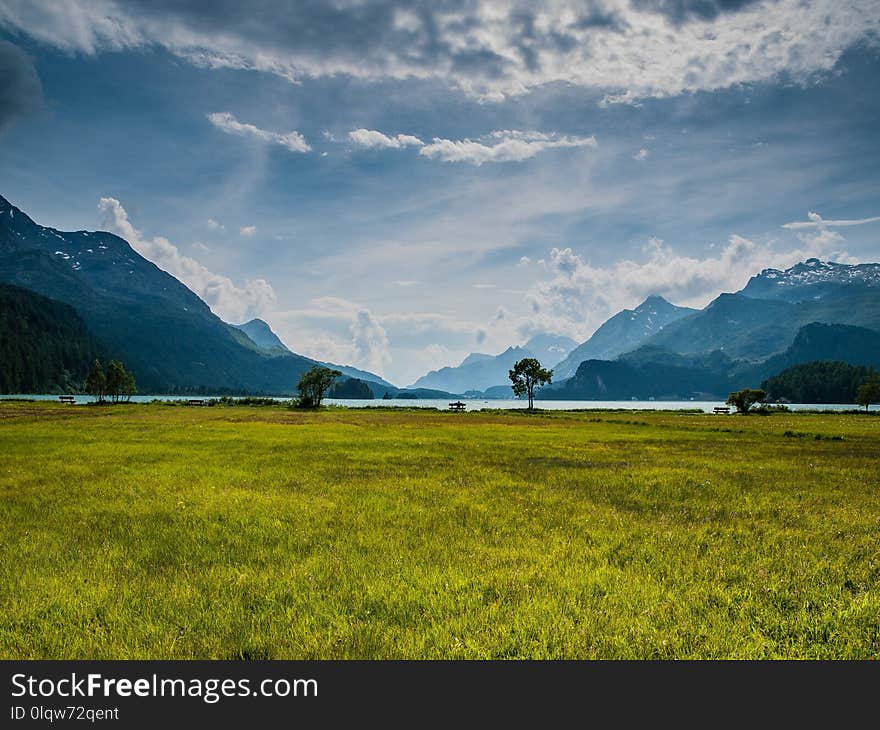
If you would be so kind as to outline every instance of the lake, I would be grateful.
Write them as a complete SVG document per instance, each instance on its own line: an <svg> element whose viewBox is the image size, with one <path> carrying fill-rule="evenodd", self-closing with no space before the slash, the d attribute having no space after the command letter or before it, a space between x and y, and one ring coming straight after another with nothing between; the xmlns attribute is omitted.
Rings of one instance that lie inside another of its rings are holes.
<svg viewBox="0 0 880 730"><path fill-rule="evenodd" d="M635 410L675 410L698 409L711 414L716 406L725 404L720 401L593 401L535 400L535 408L547 410L607 410L612 409ZM325 399L325 404L332 406L342 406L355 408L384 407L435 408L447 411L451 399L362 399ZM526 401L515 399L500 399L494 400L461 398L469 412L485 409L522 409L526 407ZM786 404L792 410L850 410L860 408L853 404ZM219 396L169 395L136 395L130 401L138 403L146 403L156 400L186 400L196 398L219 398ZM23 399L57 401L58 395L28 394L24 395L0 395L0 399ZM93 401L90 396L76 395L76 403L81 404ZM290 399L278 396L277 401L282 402ZM880 405L872 405L870 410L879 410Z"/></svg>

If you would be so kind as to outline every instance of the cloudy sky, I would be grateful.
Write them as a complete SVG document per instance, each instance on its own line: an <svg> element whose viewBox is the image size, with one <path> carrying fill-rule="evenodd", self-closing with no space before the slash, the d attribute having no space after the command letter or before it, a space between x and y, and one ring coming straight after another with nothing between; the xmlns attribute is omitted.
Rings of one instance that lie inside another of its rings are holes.
<svg viewBox="0 0 880 730"><path fill-rule="evenodd" d="M880 261L880 0L595 0L497 3L472 0L258 0L0 0L0 192L45 226L114 231L198 293L228 322L263 317L296 352L377 371L405 386L428 369L459 362L469 351L497 352L538 332L557 332L582 341L609 315L657 293L678 304L702 306L723 291L737 290L762 267L784 267L809 256L845 261Z"/></svg>

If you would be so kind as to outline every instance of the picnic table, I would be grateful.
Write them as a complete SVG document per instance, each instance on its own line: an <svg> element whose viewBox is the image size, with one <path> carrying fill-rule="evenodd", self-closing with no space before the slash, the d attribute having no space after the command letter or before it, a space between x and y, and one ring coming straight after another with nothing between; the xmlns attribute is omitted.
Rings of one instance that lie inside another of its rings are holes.
<svg viewBox="0 0 880 730"><path fill-rule="evenodd" d="M189 406L205 406L205 399L188 399L185 403Z"/></svg>
<svg viewBox="0 0 880 730"><path fill-rule="evenodd" d="M60 395L58 400L64 403L71 404L75 404L75 396L71 395Z"/></svg>
<svg viewBox="0 0 880 730"><path fill-rule="evenodd" d="M466 403L459 401L449 403L449 409L455 411L464 411L466 408Z"/></svg>
<svg viewBox="0 0 880 730"><path fill-rule="evenodd" d="M730 412L730 407L728 406L715 406L713 410L715 414L725 414Z"/></svg>

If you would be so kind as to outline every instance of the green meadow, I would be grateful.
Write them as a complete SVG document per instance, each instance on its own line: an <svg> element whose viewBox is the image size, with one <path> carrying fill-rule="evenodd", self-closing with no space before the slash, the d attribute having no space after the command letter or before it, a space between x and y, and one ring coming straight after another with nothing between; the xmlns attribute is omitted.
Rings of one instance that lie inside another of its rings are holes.
<svg viewBox="0 0 880 730"><path fill-rule="evenodd" d="M3 402L0 411L0 658L13 658L880 658L880 417L852 414L714 415L660 412L443 412L400 409L294 411L279 407L83 406Z"/></svg>

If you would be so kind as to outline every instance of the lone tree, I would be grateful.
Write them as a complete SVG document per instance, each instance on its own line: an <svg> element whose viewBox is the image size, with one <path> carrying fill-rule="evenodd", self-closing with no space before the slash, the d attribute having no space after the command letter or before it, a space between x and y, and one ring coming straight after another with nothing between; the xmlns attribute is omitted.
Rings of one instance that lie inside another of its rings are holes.
<svg viewBox="0 0 880 730"><path fill-rule="evenodd" d="M528 409L533 411L534 389L551 382L553 371L544 369L538 360L533 358L525 358L515 363L513 369L509 370L509 375L514 393L519 397L526 395L528 399Z"/></svg>
<svg viewBox="0 0 880 730"><path fill-rule="evenodd" d="M864 405L866 412L872 403L880 403L880 374L875 373L864 380L857 389L856 394L856 402L860 405Z"/></svg>
<svg viewBox="0 0 880 730"><path fill-rule="evenodd" d="M113 360L108 364L105 378L106 384L106 393L111 398L113 403L117 403L121 401L128 402L133 394L137 392L133 375L126 370L120 361Z"/></svg>
<svg viewBox="0 0 880 730"><path fill-rule="evenodd" d="M340 371L320 366L314 366L302 375L297 386L300 396L299 407L319 407L323 399L337 377L343 375Z"/></svg>
<svg viewBox="0 0 880 730"><path fill-rule="evenodd" d="M745 415L749 412L753 405L762 402L766 399L767 394L765 390L757 389L744 389L739 391L733 392L728 396L726 403L735 407L738 412Z"/></svg>
<svg viewBox="0 0 880 730"><path fill-rule="evenodd" d="M93 396L99 402L103 402L106 392L106 377L100 362L95 360L87 377L84 386L86 393Z"/></svg>

